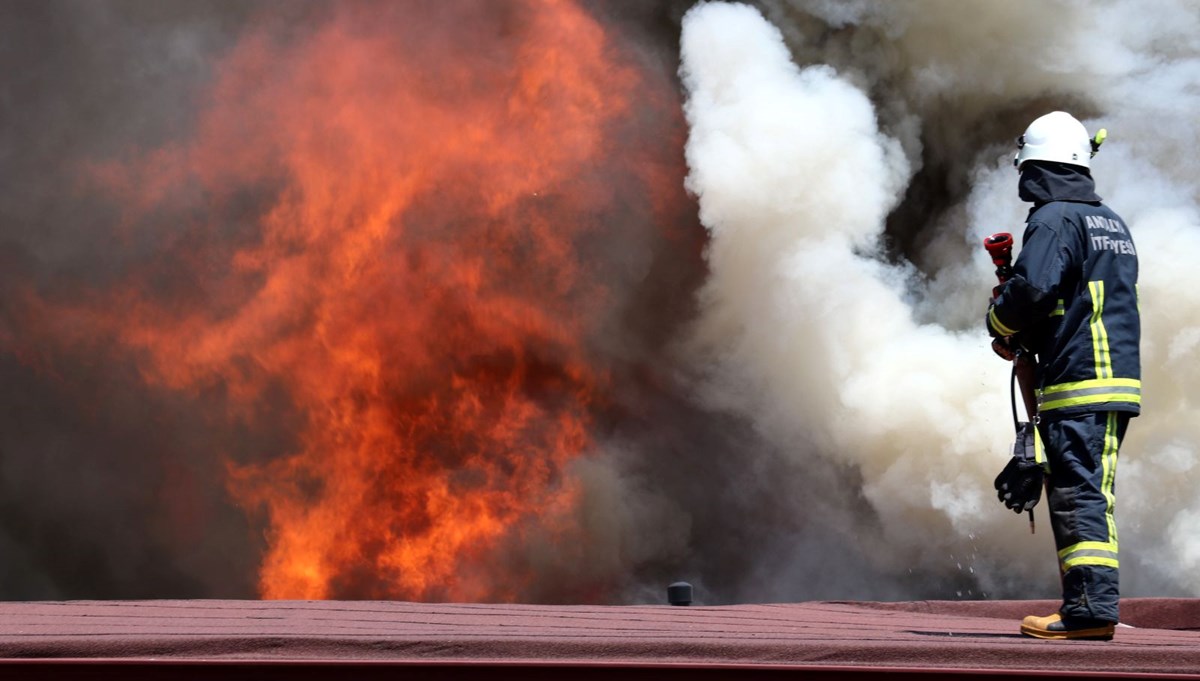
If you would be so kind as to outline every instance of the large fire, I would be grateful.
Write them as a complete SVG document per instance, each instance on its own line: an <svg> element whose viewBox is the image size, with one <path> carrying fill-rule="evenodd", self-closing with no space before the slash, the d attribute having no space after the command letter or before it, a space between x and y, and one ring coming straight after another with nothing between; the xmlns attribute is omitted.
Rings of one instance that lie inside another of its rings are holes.
<svg viewBox="0 0 1200 681"><path fill-rule="evenodd" d="M603 240L593 216L614 198L595 171L620 172L621 156L605 132L628 111L642 76L616 53L597 20L570 1L530 1L501 3L449 2L410 4L336 4L307 31L285 31L267 21L245 35L218 66L191 139L93 168L93 177L124 206L123 237L131 245L174 202L198 207L174 226L179 235L155 271L137 273L107 299L106 329L139 357L146 381L174 391L223 393L235 420L253 424L266 405L283 401L299 416L294 450L227 464L229 491L239 504L268 523L259 587L265 598L514 599L533 575L490 575L489 562L498 546L534 522L550 536L564 532L579 490L568 465L590 447L590 417L610 380L586 340L607 315L611 296L588 262L587 244Z"/></svg>

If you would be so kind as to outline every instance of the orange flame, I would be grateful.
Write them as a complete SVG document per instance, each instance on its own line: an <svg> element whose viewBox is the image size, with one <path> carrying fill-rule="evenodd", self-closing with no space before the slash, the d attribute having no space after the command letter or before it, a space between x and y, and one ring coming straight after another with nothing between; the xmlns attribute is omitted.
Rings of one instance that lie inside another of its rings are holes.
<svg viewBox="0 0 1200 681"><path fill-rule="evenodd" d="M567 465L589 448L590 413L608 381L584 342L611 304L581 247L597 227L587 218L613 199L603 183L583 178L610 154L604 131L628 110L640 75L614 55L600 24L570 1L515 2L421 4L426 17L403 17L404 5L338 5L319 27L299 37L264 27L246 36L221 64L193 141L97 169L95 175L126 204L126 239L134 243L148 215L172 200L195 203L225 222L182 225L172 256L182 266L145 276L119 296L114 325L122 343L143 353L146 380L177 390L223 391L237 418L250 420L281 392L301 419L295 450L259 462L228 463L229 491L247 509L264 509L270 522L259 587L266 598L360 597L507 601L518 597L529 575L488 576L489 561L499 546L535 519L545 527L568 515L579 492ZM170 295L147 287L172 280ZM253 231L230 227L237 220L254 221Z"/></svg>

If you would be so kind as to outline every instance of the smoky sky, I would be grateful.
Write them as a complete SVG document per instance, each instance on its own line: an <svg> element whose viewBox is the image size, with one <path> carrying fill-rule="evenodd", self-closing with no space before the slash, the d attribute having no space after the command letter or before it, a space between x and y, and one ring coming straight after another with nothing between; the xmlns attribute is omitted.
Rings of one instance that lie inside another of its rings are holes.
<svg viewBox="0 0 1200 681"><path fill-rule="evenodd" d="M1083 42L1056 52L1052 69L1036 62L1045 31L1021 32L1004 9L989 17L1012 44L990 45L968 13L933 2L904 10L888 3L761 1L739 35L729 28L702 42L708 14L689 14L690 1L584 3L621 55L648 75L608 145L669 180L670 189L647 199L640 176L598 172L580 178L619 197L608 210L579 218L602 224L581 247L610 290L614 304L585 340L609 378L605 398L592 406L592 449L570 469L582 491L572 519L581 545L565 550L535 526L514 529L495 557L496 569L537 575L517 599L534 602L660 602L667 583L693 581L699 602L1054 596L1048 532L1028 541L1023 526L980 500L1003 461L1008 415L1004 367L971 375L987 348L973 325L992 276L974 241L992 231L1020 229L1021 207L1002 167L1011 139L1044 110L1067 108L1083 120L1116 118L1137 144L1104 151L1129 173L1162 180L1140 193L1175 211L1163 217L1119 189L1127 222L1177 226L1148 236L1141 248L1190 248L1197 200L1187 161L1164 151L1146 164L1136 150L1172 148L1117 113L1144 63L1184 65L1198 50L1184 40L1173 51L1112 24L1092 25L1066 3L1044 10L1122 45L1124 62L1099 64ZM215 261L196 261L189 253L226 253L257 238L256 218L280 190L270 177L238 187L216 204L200 193L178 192L129 222L129 209L97 189L94 168L168 152L196 135L220 62L251 33L292 45L328 23L340 2L10 0L0 6L0 516L0 599L253 598L268 538L265 519L229 495L225 460L264 464L294 450L306 423L282 385L264 392L254 423L230 417L231 387L216 381L188 392L144 380L147 358L46 309L75 310L113 300L103 294L135 272L150 297L204 304ZM1157 428L1121 481L1136 490L1156 483L1155 465L1187 482L1195 454L1185 429ZM727 106L722 135L771 149L733 178L727 158L698 146L707 122L696 99L711 94ZM1131 519L1168 539L1131 539L1134 547L1177 547L1177 566L1193 565L1197 555L1187 536L1200 512L1155 514L1133 502ZM349 3L381 21L445 27L471 3ZM680 52L689 21L698 53L725 53L772 78L760 92ZM1183 324L1150 317L1148 358L1186 360L1195 342ZM1196 584L1145 568L1129 582L1146 595L1193 593ZM848 250L790 252L798 235L858 230ZM822 308L883 312L886 322L871 328L819 323ZM863 129L844 139L841 122L786 108L847 106ZM1161 74L1143 105L1152 113L1167 111L1181 81ZM503 3L463 24L513 21L524 15ZM1175 394L1185 419L1192 392L1163 380L1162 394ZM1165 274L1144 284L1151 297L1185 275ZM817 168L785 157L810 152L831 160ZM797 119L824 126L809 138L789 127ZM987 48L1009 57L1007 68L990 68ZM753 48L777 39L787 49L765 56ZM1195 136L1167 116L1172 140ZM842 162L854 171L842 185L831 171ZM709 75L738 86L696 86ZM1013 554L1025 561L1016 572L1003 567ZM1101 182L1100 194L1135 183ZM732 216L705 223L705 208ZM337 597L374 597L362 587ZM778 132L759 138L753 124Z"/></svg>
<svg viewBox="0 0 1200 681"><path fill-rule="evenodd" d="M1162 15L1145 15L1135 3L1107 3L1102 13L1088 3L905 3L778 0L757 8L726 2L696 6L684 20L682 65L687 91L689 187L698 195L701 219L710 235L698 323L689 337L709 360L708 397L750 417L773 443L812 442L826 457L849 464L862 475L860 488L882 530L874 545L889 571L962 577L970 583L947 597L1054 597L1053 547L1043 530L1033 537L995 513L991 478L1011 439L1006 365L996 363L979 328L991 271L980 241L994 231L1021 233L1027 206L1015 198L1014 140L1035 117L1052 110L1072 111L1092 133L1106 127L1110 140L1091 163L1099 194L1125 218L1139 246L1144 407L1122 448L1116 510L1121 539L1123 592L1133 595L1193 594L1195 501L1179 484L1197 474L1188 359L1192 350L1190 279L1177 265L1199 236L1195 160L1167 151L1194 145L1198 131L1180 105L1193 100L1199 14L1190 3L1166 3ZM809 463L806 449L787 447L787 456Z"/></svg>

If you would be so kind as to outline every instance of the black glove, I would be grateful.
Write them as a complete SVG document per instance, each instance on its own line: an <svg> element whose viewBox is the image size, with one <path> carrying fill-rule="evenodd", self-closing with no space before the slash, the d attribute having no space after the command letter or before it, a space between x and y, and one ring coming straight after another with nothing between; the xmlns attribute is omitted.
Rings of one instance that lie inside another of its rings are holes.
<svg viewBox="0 0 1200 681"><path fill-rule="evenodd" d="M1045 471L1042 465L1036 461L1035 444L1036 433L1034 424L1023 422L1019 424L1011 459L995 480L994 485L1001 503L1018 514L1032 509L1041 499Z"/></svg>
<svg viewBox="0 0 1200 681"><path fill-rule="evenodd" d="M1019 514L1034 508L1040 500L1043 488L1044 470L1040 464L1013 456L1009 462L997 477L994 484L999 500L1008 508Z"/></svg>

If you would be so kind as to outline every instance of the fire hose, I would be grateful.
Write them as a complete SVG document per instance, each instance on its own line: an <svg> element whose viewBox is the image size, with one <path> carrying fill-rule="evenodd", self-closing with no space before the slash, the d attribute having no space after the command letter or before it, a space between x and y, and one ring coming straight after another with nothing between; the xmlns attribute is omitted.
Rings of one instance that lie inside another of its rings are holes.
<svg viewBox="0 0 1200 681"><path fill-rule="evenodd" d="M1018 345L1012 363L1012 378L1010 382L1010 399L1015 430L1020 433L1022 427L1017 410L1016 389L1019 387L1026 416L1031 423L1035 421L1037 413L1037 401L1034 387L1035 381L1035 366L1031 357ZM995 273L999 283L993 288L993 298L998 297L1001 286L1013 276L1012 263L1013 238L1011 234L1000 232L984 238L984 246L996 268ZM1035 532L1035 522L1032 507L1028 511L1031 534Z"/></svg>

